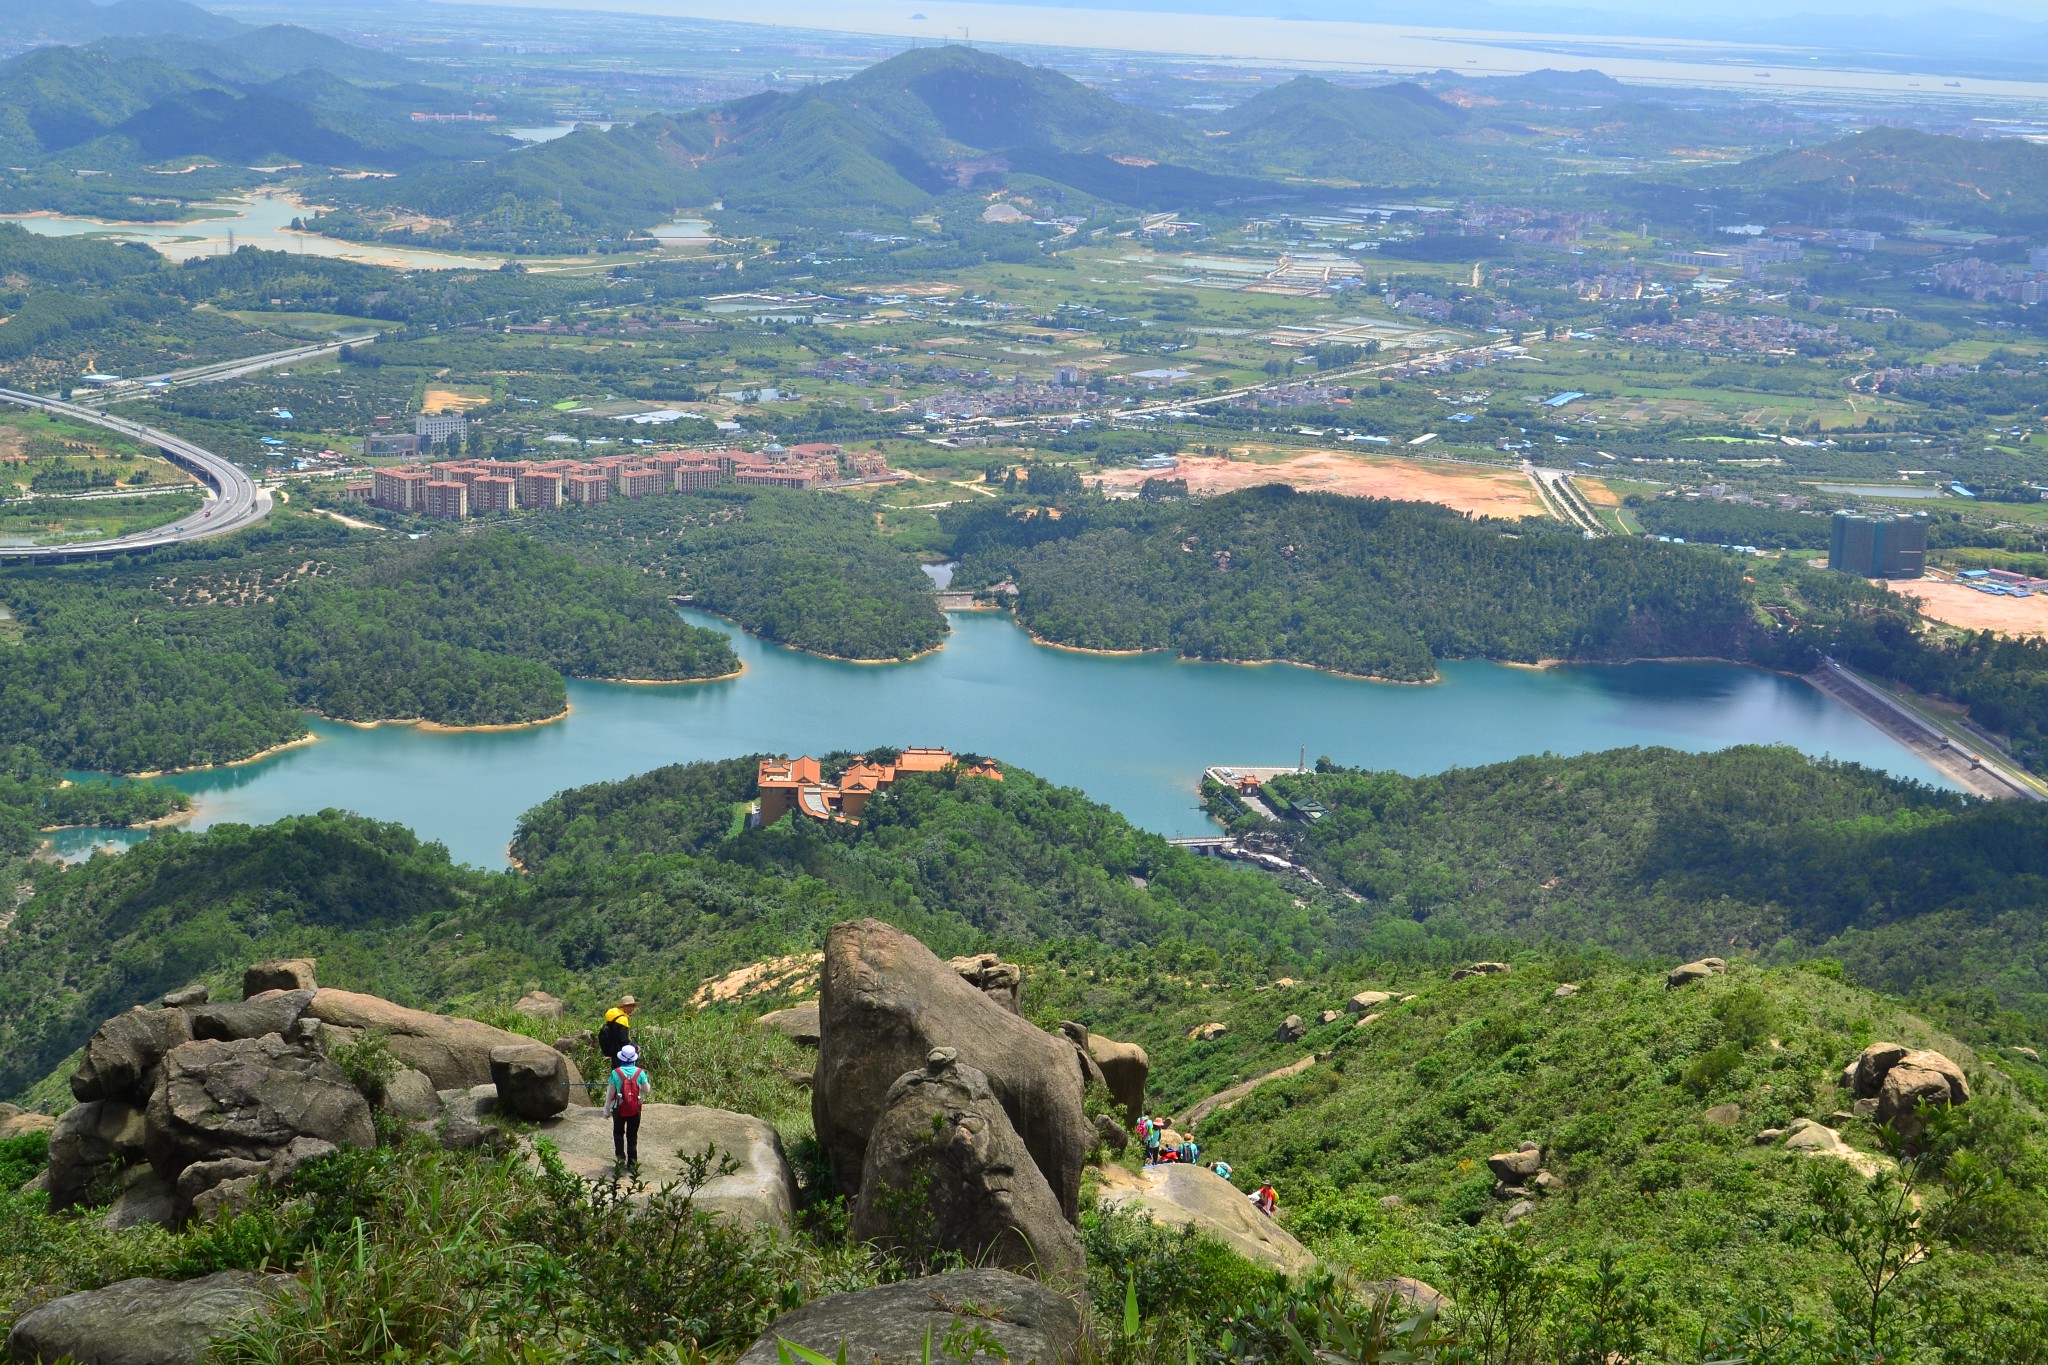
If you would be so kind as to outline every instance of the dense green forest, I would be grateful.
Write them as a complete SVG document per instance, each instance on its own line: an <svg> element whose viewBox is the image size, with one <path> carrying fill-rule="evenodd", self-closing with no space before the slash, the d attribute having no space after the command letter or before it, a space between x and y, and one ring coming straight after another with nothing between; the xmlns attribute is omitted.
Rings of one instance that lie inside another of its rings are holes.
<svg viewBox="0 0 2048 1365"><path fill-rule="evenodd" d="M1560 527L1475 520L1429 505L1296 493L1284 487L1265 487L1208 499L1154 503L1068 496L1054 519L1018 503L979 504L951 515L963 587L1014 579L1019 621L1050 642L1097 649L1174 649L1187 657L1249 661L1282 659L1387 679L1418 681L1435 677L1437 659L1467 657L1522 661L1707 655L1739 658L1755 630L1737 566L1624 540L1588 541Z"/></svg>
<svg viewBox="0 0 2048 1365"><path fill-rule="evenodd" d="M1788 959L1811 955L1838 958L1859 981L2020 1034L2048 1028L2048 928L2039 911L2048 894L2048 808L2031 802L1980 802L1852 765L1809 760L1789 748L1740 747L1709 754L1630 749L1570 757L1536 756L1425 777L1344 769L1278 777L1272 785L1278 800L1318 802L1328 814L1285 827L1300 857L1327 880L1357 892L1374 924L1364 941L1386 952L1442 934L1504 935L1528 943L1587 945L1648 956L1743 952ZM1241 829L1261 825L1221 792L1212 795Z"/></svg>
<svg viewBox="0 0 2048 1365"><path fill-rule="evenodd" d="M318 520L281 517L248 536L188 547L137 563L0 573L0 597L20 621L24 637L0 679L0 742L24 745L57 766L133 772L234 761L305 734L305 710L344 720L422 719L452 725L519 723L558 715L566 703L563 676L678 680L727 675L739 667L723 637L680 622L659 594L622 570L591 565L512 535L439 536L420 542L355 535Z"/></svg>
<svg viewBox="0 0 2048 1365"><path fill-rule="evenodd" d="M521 528L536 537L637 571L769 640L833 657L867 660L906 658L939 646L948 628L931 585L913 558L876 533L872 512L855 502L791 490L721 490L687 497L612 502L529 523Z"/></svg>
<svg viewBox="0 0 2048 1365"><path fill-rule="evenodd" d="M1661 498L1644 502L1632 512L1646 532L1708 544L1753 546L1758 548L1824 550L1830 545L1831 517L1743 504L1702 500L1677 500Z"/></svg>
<svg viewBox="0 0 2048 1365"><path fill-rule="evenodd" d="M189 808L190 800L183 793L153 785L95 781L71 782L24 745L0 747L0 858L18 857L36 851L44 830L69 826L121 826L145 823Z"/></svg>

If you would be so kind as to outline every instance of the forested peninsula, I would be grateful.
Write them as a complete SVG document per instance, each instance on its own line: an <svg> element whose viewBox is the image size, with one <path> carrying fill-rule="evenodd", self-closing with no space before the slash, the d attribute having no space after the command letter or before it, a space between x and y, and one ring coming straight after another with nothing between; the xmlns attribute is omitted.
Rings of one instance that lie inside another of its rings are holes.
<svg viewBox="0 0 2048 1365"><path fill-rule="evenodd" d="M859 661L903 660L939 647L947 631L945 617L915 559L877 533L873 513L859 503L809 492L765 488L721 489L690 497L618 501L577 509L531 523L533 535L577 553L631 568L763 638L818 654Z"/></svg>
<svg viewBox="0 0 2048 1365"><path fill-rule="evenodd" d="M1204 499L1153 501L1070 497L1051 508L1018 503L975 505L952 518L963 587L1015 582L1017 618L1043 640L1102 651L1172 649L1189 658L1240 661L1286 660L1368 677L1413 682L1432 680L1439 659L1473 657L1520 662L1692 656L1744 657L1754 627L1739 566L1724 560L1626 540L1587 541L1566 527L1472 519L1432 505L1309 494L1270 486Z"/></svg>
<svg viewBox="0 0 2048 1365"><path fill-rule="evenodd" d="M16 616L23 636L0 676L0 744L21 746L58 767L133 773L234 762L305 735L307 712L347 721L422 720L450 726L525 724L560 715L567 704L564 677L680 681L729 675L739 666L724 636L679 621L659 592L619 569L595 566L517 536L438 537L426 542L365 538L326 522L279 516L262 530L133 562L0 573L0 597Z"/></svg>

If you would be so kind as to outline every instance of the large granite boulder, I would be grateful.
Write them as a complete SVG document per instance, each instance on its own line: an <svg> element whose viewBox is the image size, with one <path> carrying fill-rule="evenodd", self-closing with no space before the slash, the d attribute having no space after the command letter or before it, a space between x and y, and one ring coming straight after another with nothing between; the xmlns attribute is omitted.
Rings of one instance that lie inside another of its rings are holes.
<svg viewBox="0 0 2048 1365"><path fill-rule="evenodd" d="M544 990L529 990L512 1006L514 1012L536 1019L558 1020L564 1017L566 1003Z"/></svg>
<svg viewBox="0 0 2048 1365"><path fill-rule="evenodd" d="M778 1365L778 1341L783 1338L836 1359L843 1344L847 1362L905 1365L921 1360L928 1339L937 1358L939 1345L954 1328L983 1330L1001 1344L1008 1360L1016 1365L1066 1365L1079 1355L1086 1327L1072 1300L1041 1283L1000 1270L978 1269L909 1280L860 1291L828 1295L781 1316L738 1360L735 1365Z"/></svg>
<svg viewBox="0 0 2048 1365"><path fill-rule="evenodd" d="M431 1079L424 1072L404 1067L387 1080L377 1101L377 1108L396 1117L411 1120L432 1119L438 1117L443 1109L441 1099Z"/></svg>
<svg viewBox="0 0 2048 1365"><path fill-rule="evenodd" d="M198 1365L209 1345L246 1318L271 1311L281 1295L290 1291L293 1281L287 1276L261 1276L241 1271L224 1271L185 1283L139 1277L54 1299L25 1313L6 1336L8 1359L23 1363L71 1361L79 1365Z"/></svg>
<svg viewBox="0 0 2048 1365"><path fill-rule="evenodd" d="M1677 989L1711 977L1725 974L1728 966L1722 958L1708 957L1676 966L1667 973L1667 989Z"/></svg>
<svg viewBox="0 0 2048 1365"><path fill-rule="evenodd" d="M245 969L243 980L243 991L245 999L275 990L283 991L318 990L315 974L316 959L294 958L255 964Z"/></svg>
<svg viewBox="0 0 2048 1365"><path fill-rule="evenodd" d="M517 1118L530 1121L550 1118L569 1107L569 1068L573 1065L563 1053L536 1041L505 1044L492 1050L490 1057L492 1080L498 1099L499 1110Z"/></svg>
<svg viewBox="0 0 2048 1365"><path fill-rule="evenodd" d="M1876 1099L1875 1120L1881 1124L1888 1124L1909 1141L1919 1137L1925 1126L1918 1111L1922 1105L1943 1109L1969 1101L1971 1093L1963 1072L1954 1062L1939 1052L1928 1050L1909 1051L1888 1069Z"/></svg>
<svg viewBox="0 0 2048 1365"><path fill-rule="evenodd" d="M1897 1043L1880 1041L1869 1045L1843 1069L1841 1086L1857 1099L1875 1098L1882 1088L1885 1076L1911 1049Z"/></svg>
<svg viewBox="0 0 2048 1365"><path fill-rule="evenodd" d="M1295 1277L1314 1269L1316 1257L1273 1219L1257 1210L1244 1192L1205 1167L1171 1163L1151 1166L1135 1174L1115 1165L1102 1169L1098 1200L1105 1207L1129 1207L1148 1213L1155 1222L1171 1227L1190 1226L1222 1243L1247 1260Z"/></svg>
<svg viewBox="0 0 2048 1365"><path fill-rule="evenodd" d="M159 1175L175 1182L189 1166L231 1158L264 1164L304 1136L339 1145L373 1146L376 1137L368 1103L334 1062L315 1052L293 1047L275 1036L231 1041L200 1040L181 1045L165 1057L160 1083L147 1108L146 1152Z"/></svg>
<svg viewBox="0 0 2048 1365"><path fill-rule="evenodd" d="M495 1048L529 1043L533 1040L477 1021L410 1009L373 996L325 988L317 989L307 1014L327 1025L340 1043L371 1030L385 1036L392 1053L408 1066L428 1074L437 1089L467 1088L492 1083L491 1054ZM571 1096L582 1096L581 1078L572 1061L566 1063Z"/></svg>
<svg viewBox="0 0 2048 1365"><path fill-rule="evenodd" d="M821 1044L812 1099L815 1130L828 1155L840 1190L856 1191L865 1162L867 1142L897 1077L922 1067L934 1047L954 1047L961 1061L981 1072L1071 1222L1078 1220L1080 1174L1096 1136L1084 1113L1084 1077L1069 1039L1048 1034L995 1003L914 938L877 920L867 919L836 924L827 935L820 1004Z"/></svg>
<svg viewBox="0 0 2048 1365"><path fill-rule="evenodd" d="M771 1012L760 1016L756 1022L758 1026L781 1034L801 1046L816 1048L820 1042L820 1007L816 1000L802 1002L786 1009Z"/></svg>
<svg viewBox="0 0 2048 1365"><path fill-rule="evenodd" d="M778 1133L770 1124L752 1116L703 1107L651 1103L643 1105L638 1144L641 1166L637 1194L642 1197L684 1177L684 1159L712 1148L714 1170L720 1159L729 1155L739 1167L734 1174L711 1180L696 1194L696 1206L749 1226L789 1232L794 1210L794 1180ZM588 1180L609 1179L615 1172L611 1121L597 1108L574 1105L556 1117L537 1123L532 1137L552 1142L566 1168Z"/></svg>
<svg viewBox="0 0 2048 1365"><path fill-rule="evenodd" d="M145 1138L147 1130L144 1110L121 1099L87 1101L73 1106L59 1118L51 1132L46 1183L50 1209L55 1212L98 1201L125 1169L146 1160Z"/></svg>
<svg viewBox="0 0 2048 1365"><path fill-rule="evenodd" d="M184 1010L139 1006L103 1022L90 1039L69 1083L74 1097L80 1101L111 1099L126 1100L138 1106L145 1104L154 1086L157 1069L166 1053L192 1038L190 1018Z"/></svg>
<svg viewBox="0 0 2048 1365"><path fill-rule="evenodd" d="M220 1002L200 1005L187 1010L193 1038L227 1041L288 1033L305 1013L315 993L312 989L264 991L236 1003Z"/></svg>
<svg viewBox="0 0 2048 1365"><path fill-rule="evenodd" d="M883 1112L868 1139L859 1193L850 1224L855 1237L903 1251L916 1264L929 1265L938 1253L957 1252L970 1264L1008 1269L1063 1283L1079 1283L1086 1269L1080 1240L980 1071L959 1061L953 1048L939 1048L930 1054L924 1067L899 1077L885 1097Z"/></svg>
<svg viewBox="0 0 2048 1365"><path fill-rule="evenodd" d="M1012 1014L1021 1014L1022 968L1016 964L1002 962L997 954L985 954L950 958L949 965L965 980Z"/></svg>
<svg viewBox="0 0 2048 1365"><path fill-rule="evenodd" d="M122 1173L122 1187L101 1218L101 1226L110 1231L121 1231L145 1225L172 1226L176 1221L178 1212L177 1191L173 1185L163 1179L145 1163L130 1167Z"/></svg>
<svg viewBox="0 0 2048 1365"><path fill-rule="evenodd" d="M1149 1075L1149 1054L1139 1045L1119 1042L1097 1035L1082 1025L1062 1020L1059 1029L1080 1047L1094 1064L1102 1083L1125 1112L1126 1123L1133 1125L1144 1112Z"/></svg>

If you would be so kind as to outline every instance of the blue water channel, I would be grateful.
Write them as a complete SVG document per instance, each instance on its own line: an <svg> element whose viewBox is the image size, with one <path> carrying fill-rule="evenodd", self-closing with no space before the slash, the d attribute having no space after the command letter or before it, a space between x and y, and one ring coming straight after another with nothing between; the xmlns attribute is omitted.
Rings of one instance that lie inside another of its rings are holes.
<svg viewBox="0 0 2048 1365"><path fill-rule="evenodd" d="M1724 664L1646 664L1529 669L1476 662L1444 664L1442 681L1424 687L1376 683L1291 666L1188 663L1168 655L1100 656L1037 645L1003 613L957 613L945 648L905 664L863 665L831 661L762 642L710 615L684 614L730 635L746 669L730 681L656 686L571 682L569 716L551 724L507 731L437 732L406 726L363 728L315 720L316 741L249 764L161 778L197 798L196 830L225 821L259 823L333 806L408 825L467 863L498 868L520 814L561 788L631 775L667 763L744 754L933 745L986 754L1082 789L1144 827L1173 836L1212 831L1196 800L1206 765L1291 765L1302 755L1420 774L1540 752L1574 753L1637 744L1704 750L1751 742L1781 743L1947 786L1934 770L1866 722L1797 679ZM74 857L129 832L64 831L57 851Z"/></svg>

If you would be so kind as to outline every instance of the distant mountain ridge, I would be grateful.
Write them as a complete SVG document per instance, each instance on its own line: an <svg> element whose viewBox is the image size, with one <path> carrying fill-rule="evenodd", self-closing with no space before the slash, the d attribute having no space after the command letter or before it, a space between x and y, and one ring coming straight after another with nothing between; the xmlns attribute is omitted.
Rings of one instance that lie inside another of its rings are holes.
<svg viewBox="0 0 2048 1365"><path fill-rule="evenodd" d="M2048 228L2048 148L2022 139L1961 138L1896 127L1878 127L1832 142L1758 158L1702 177L1707 183L1766 197L1787 209L1835 214L1866 213L1946 217L1971 225L2011 229Z"/></svg>

